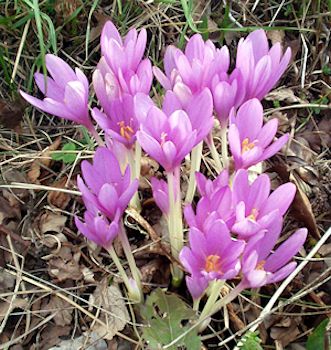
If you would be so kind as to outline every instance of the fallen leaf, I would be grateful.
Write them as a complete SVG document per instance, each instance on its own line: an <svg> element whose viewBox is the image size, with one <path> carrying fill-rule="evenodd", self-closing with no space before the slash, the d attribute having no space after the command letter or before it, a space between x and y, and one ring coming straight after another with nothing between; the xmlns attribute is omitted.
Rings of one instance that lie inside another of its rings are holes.
<svg viewBox="0 0 331 350"><path fill-rule="evenodd" d="M57 150L59 147L61 143L61 137L58 137L52 144L42 151L40 155L33 162L27 175L28 178L31 182L36 183L39 178L41 174L41 168L44 167L49 167L51 163L52 159L51 156L51 152Z"/></svg>
<svg viewBox="0 0 331 350"><path fill-rule="evenodd" d="M69 325L72 323L73 315L72 317L73 310L72 306L66 301L54 295L52 295L47 303L42 304L41 309L44 312L49 311L50 314L55 313L55 315L53 319L52 319L55 323L55 324L59 326L64 326Z"/></svg>
<svg viewBox="0 0 331 350"><path fill-rule="evenodd" d="M266 100L271 101L283 101L289 103L289 104L294 103L306 103L303 100L296 96L295 97L294 91L290 88L282 88L271 91L265 98Z"/></svg>
<svg viewBox="0 0 331 350"><path fill-rule="evenodd" d="M17 131L24 114L25 109L28 105L26 101L19 95L18 95L13 102L0 99L0 124L7 128Z"/></svg>
<svg viewBox="0 0 331 350"><path fill-rule="evenodd" d="M283 30L271 30L266 32L267 38L271 41L272 45L279 43L283 46L284 43L285 33Z"/></svg>
<svg viewBox="0 0 331 350"><path fill-rule="evenodd" d="M67 217L62 215L57 214L47 211L41 215L37 221L39 229L40 234L44 234L47 232L55 232L59 233L63 230Z"/></svg>
<svg viewBox="0 0 331 350"><path fill-rule="evenodd" d="M11 295L10 297L4 298L0 305L0 320L1 322L4 318L6 314L11 313L15 308L23 309L23 311L28 304L28 301L22 298L17 298L17 297L12 300L13 297Z"/></svg>
<svg viewBox="0 0 331 350"><path fill-rule="evenodd" d="M35 349L44 350L49 350L49 348L61 342L63 340L59 337L68 337L70 334L72 326L57 326L51 323L48 323L41 333L40 339L37 339L37 348ZM74 349L72 348L72 350L76 350Z"/></svg>
<svg viewBox="0 0 331 350"><path fill-rule="evenodd" d="M321 237L318 229L314 213L313 213L311 204L307 196L300 186L300 182L297 179L295 175L291 172L289 177L290 181L296 185L297 189L295 197L292 206L293 210L293 214L296 218L298 220L302 221L303 225L307 227L309 232L313 235L314 238L318 239Z"/></svg>
<svg viewBox="0 0 331 350"><path fill-rule="evenodd" d="M47 198L48 203L52 206L62 209L62 210L66 208L70 201L71 197L68 193L53 191L49 191ZM53 187L61 189L64 189L68 179L65 175L64 177L63 177L59 180L55 182L50 186Z"/></svg>
<svg viewBox="0 0 331 350"><path fill-rule="evenodd" d="M99 350L106 350L108 349L107 342L99 337L99 335L94 332L90 332L92 333L85 334L81 336L74 339L67 340L63 340L54 347L53 347L47 350L74 350L78 349Z"/></svg>
<svg viewBox="0 0 331 350"><path fill-rule="evenodd" d="M83 265L79 264L81 253L79 252L73 254L72 247L66 246L62 246L56 256L48 260L48 271L50 276L57 279L60 282L67 280L77 280L75 281L81 280L83 276L82 271Z"/></svg>
<svg viewBox="0 0 331 350"><path fill-rule="evenodd" d="M284 348L286 346L290 343L296 339L300 333L298 326L302 321L302 317L285 317L279 322L273 326L272 326L270 331L270 335L272 339L280 341L280 342Z"/></svg>
<svg viewBox="0 0 331 350"><path fill-rule="evenodd" d="M106 327L98 323L94 323L90 329L104 339L110 340L114 337L116 333L124 329L125 326L129 320L129 316L125 302L125 301L118 286L114 285L108 286L109 278L104 278L99 284L96 288L93 294L89 300L91 304L101 307L101 311L98 319L108 326ZM107 311L107 313L102 311L103 310Z"/></svg>

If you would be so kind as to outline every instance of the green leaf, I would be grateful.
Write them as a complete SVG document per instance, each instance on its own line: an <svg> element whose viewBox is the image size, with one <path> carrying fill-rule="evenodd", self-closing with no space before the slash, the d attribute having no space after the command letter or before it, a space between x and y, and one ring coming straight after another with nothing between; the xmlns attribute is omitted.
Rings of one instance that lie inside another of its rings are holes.
<svg viewBox="0 0 331 350"><path fill-rule="evenodd" d="M329 75L327 76L331 75L331 66L327 65L326 65L322 67L322 71L324 75Z"/></svg>
<svg viewBox="0 0 331 350"><path fill-rule="evenodd" d="M200 33L199 29L196 26L193 20L192 16L193 8L193 4L192 0L181 0L181 4L183 9L186 20L188 24L192 31L197 32L195 33Z"/></svg>
<svg viewBox="0 0 331 350"><path fill-rule="evenodd" d="M239 349L244 350L263 350L263 349L260 344L261 344L262 341L261 340L256 333L252 332L247 332L243 337L238 344Z"/></svg>
<svg viewBox="0 0 331 350"><path fill-rule="evenodd" d="M68 142L70 143L66 143L62 148L61 152L53 153L52 155L52 159L58 161L62 161L66 164L71 164L75 162L76 158L76 144L74 143Z"/></svg>
<svg viewBox="0 0 331 350"><path fill-rule="evenodd" d="M191 321L195 318L196 314L188 305L175 294L169 294L160 289L153 291L147 299L145 304L141 309L141 313L149 326L143 329L143 337L148 343L150 349L159 349L175 340L185 332L189 330L192 325L189 321ZM181 347L190 350L199 350L201 347L201 342L200 338L197 334L197 329L193 329L180 339L172 346L167 349L171 350L175 350Z"/></svg>
<svg viewBox="0 0 331 350"><path fill-rule="evenodd" d="M308 338L307 344L306 345L306 349L309 350L323 350L324 348L324 340L326 332L326 328L330 320L329 319L325 319L319 324Z"/></svg>

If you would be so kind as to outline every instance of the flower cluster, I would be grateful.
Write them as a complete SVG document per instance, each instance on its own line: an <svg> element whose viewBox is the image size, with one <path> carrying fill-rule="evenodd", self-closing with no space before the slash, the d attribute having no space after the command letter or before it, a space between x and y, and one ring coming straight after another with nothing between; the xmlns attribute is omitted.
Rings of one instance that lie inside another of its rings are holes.
<svg viewBox="0 0 331 350"><path fill-rule="evenodd" d="M82 177L78 176L77 181L86 209L83 222L78 216L75 220L78 230L88 238L109 251L132 297L141 301L140 273L136 266L124 228L122 216L129 203L139 210L137 193L140 173L141 149L160 164L164 170L167 180L152 178L151 183L154 198L167 220L171 252L175 259L179 258L187 273L186 282L195 302L201 297L211 283L240 278L239 289L257 287L282 280L294 270L296 263L290 261L303 245L307 235L307 229L299 229L278 247L284 217L297 191L292 183L283 184L272 192L269 177L263 173L253 181L249 181L249 168L266 160L277 153L288 142L289 134L276 138L278 123L276 119L264 121L261 100L275 85L288 66L291 56L290 48L283 53L279 43L270 47L264 30L256 30L238 42L234 68L230 68L230 52L226 46L219 48L210 40L204 41L201 35L196 34L188 42L184 51L170 45L166 50L164 60L164 72L158 67L152 67L150 60L144 57L148 33L143 28L139 33L132 28L123 39L113 22L105 23L101 36L101 58L93 74L93 87L99 104L89 110L89 82L80 69L73 70L61 59L53 55L46 55L46 66L51 77L45 77L37 72L35 76L36 84L44 95L42 100L21 92L22 96L34 106L46 112L85 126L100 144L93 157L93 164L84 160L81 165ZM181 169L184 158L190 159L189 180L184 214L189 230L189 245L184 246L184 225L182 220ZM204 141L209 148L218 176L214 181L199 173ZM135 281L129 280L111 244L118 234ZM161 108L150 95L153 74L165 90ZM213 127L217 119L221 127L221 158L213 140ZM172 268L174 286L181 282L184 274L175 263ZM196 187L201 195L194 211L192 204ZM94 126L93 119L102 130L106 140L101 139ZM228 154L228 147L231 153L231 164ZM205 309L201 315L209 315ZM207 302L208 307L214 303Z"/></svg>
<svg viewBox="0 0 331 350"><path fill-rule="evenodd" d="M273 254L269 254L276 244L281 232L283 217L290 205L295 195L295 186L291 183L284 184L270 194L270 181L268 176L264 174L260 175L250 184L247 170L241 170L236 173L231 185L228 181L228 175L225 170L215 181L208 180L201 174L197 173L197 182L201 197L194 212L191 206L185 207L185 216L190 227L189 236L190 248L184 247L179 258L191 276L187 277L187 284L193 297L196 298L200 297L208 285L209 281L217 279L229 279L228 274L233 278L240 275L246 287L257 287L283 279L293 271L296 265L295 261L288 264L289 260L297 253L304 243L307 233L307 229L300 229L286 241Z"/></svg>

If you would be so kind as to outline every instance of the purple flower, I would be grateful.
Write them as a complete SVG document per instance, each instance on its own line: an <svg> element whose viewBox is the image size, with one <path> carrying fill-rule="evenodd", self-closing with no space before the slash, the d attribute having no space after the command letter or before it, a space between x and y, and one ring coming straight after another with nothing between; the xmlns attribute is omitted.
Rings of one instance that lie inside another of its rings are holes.
<svg viewBox="0 0 331 350"><path fill-rule="evenodd" d="M225 73L217 75L213 78L212 85L212 90L215 112L216 110L216 115L222 127L226 127L230 112L233 107L237 108L244 102L245 94L245 90L243 78L241 73L239 69L235 69L229 77Z"/></svg>
<svg viewBox="0 0 331 350"><path fill-rule="evenodd" d="M138 68L143 56L146 46L147 34L145 29L142 29L138 35L136 29L131 29L123 40L114 24L110 21L108 21L103 28L101 36L101 51L112 71L117 77L120 71L124 77L131 72L137 72Z"/></svg>
<svg viewBox="0 0 331 350"><path fill-rule="evenodd" d="M75 223L79 231L88 239L105 248L105 249L109 248L113 241L116 237L119 231L119 227L120 211L118 211L113 221L111 222L105 217L99 213L95 210L93 211L85 211L84 218L85 222L83 222L76 217L75 218Z"/></svg>
<svg viewBox="0 0 331 350"><path fill-rule="evenodd" d="M141 123L141 130L137 132L138 141L144 150L148 153L164 167L168 171L174 170L182 161L187 154L200 142L206 137L212 127L212 98L209 90L207 88L194 97L194 106L187 107L187 111L182 110L180 102L177 98L171 91L167 92L163 111L156 107L150 98L142 94L138 94L135 99L136 116ZM174 101L173 106L170 99Z"/></svg>
<svg viewBox="0 0 331 350"><path fill-rule="evenodd" d="M46 54L46 67L52 77L46 77L46 85L44 75L40 73L35 73L34 77L37 85L45 96L43 100L38 99L25 93L20 91L22 97L35 107L45 112L83 125L90 130L95 130L89 116L88 107L89 84L87 79L83 72L79 69L72 70L69 65L57 56L50 54Z"/></svg>
<svg viewBox="0 0 331 350"><path fill-rule="evenodd" d="M109 103L107 109L111 109L111 115L102 112L97 108L93 108L92 112L92 116L96 121L101 128L111 137L124 145L128 148L132 147L132 146L136 140L136 133L139 127L139 124L136 118L134 107L134 101L132 96L128 94L123 94L120 98L116 99Z"/></svg>
<svg viewBox="0 0 331 350"><path fill-rule="evenodd" d="M211 198L216 191L225 187L229 185L229 174L227 170L223 170L217 177L217 178L213 180L209 179L206 178L202 173L198 172L195 173L196 179L197 187L201 196L206 196L210 198Z"/></svg>
<svg viewBox="0 0 331 350"><path fill-rule="evenodd" d="M134 95L140 92L145 94L149 94L153 77L150 60L146 59L140 62L137 68L137 71L133 71L129 70L126 75L123 75L122 71L114 72L111 69L108 65L104 57L102 56L93 75L93 84L96 94L101 105L107 114L111 116L112 110L109 105L114 99L118 99L124 94Z"/></svg>
<svg viewBox="0 0 331 350"><path fill-rule="evenodd" d="M240 239L246 239L250 237L254 234L263 229L268 229L277 222L282 222L282 217L288 209L295 195L296 189L295 185L291 183L283 184L270 194L270 180L268 176L264 174L260 175L252 184L249 183L247 170L239 170L233 180L232 193L233 206L236 214L236 219L231 229L231 231L239 235Z"/></svg>
<svg viewBox="0 0 331 350"><path fill-rule="evenodd" d="M215 74L228 71L230 61L228 48L225 46L220 49L216 49L215 45L210 40L204 41L200 34L196 34L188 41L184 53L180 50L172 46L168 46L164 59L164 63L165 75L160 69L156 67L153 68L154 74L162 86L167 90L172 89L176 82L182 82L189 87L192 93L200 92L203 88L211 86L211 82Z"/></svg>
<svg viewBox="0 0 331 350"><path fill-rule="evenodd" d="M232 110L230 118L231 125L230 126L228 136L230 149L234 159L236 169L247 168L269 158L278 152L284 145L287 141L290 135L286 134L274 142L272 142L277 131L278 123L278 119L272 119L263 126L263 108L260 102L255 98L244 103L239 109L235 117L234 109Z"/></svg>
<svg viewBox="0 0 331 350"><path fill-rule="evenodd" d="M119 211L121 216L136 191L138 187L138 180L131 181L131 176L130 167L127 166L123 175L118 161L114 154L108 149L104 147L98 147L95 153L93 161L93 165L87 161L83 161L81 166L84 182L79 175L77 182L79 188L82 193L82 197L85 205L88 211L95 212L96 208L113 221Z"/></svg>
<svg viewBox="0 0 331 350"><path fill-rule="evenodd" d="M270 253L279 238L281 227L277 225L277 227L273 226L266 231L261 232L248 242L243 255L242 262L243 284L251 288L258 288L264 285L277 282L287 277L296 267L296 262L289 262L298 252L305 242L307 235L307 229L303 228L298 230L294 234L278 247L274 253Z"/></svg>
<svg viewBox="0 0 331 350"><path fill-rule="evenodd" d="M280 43L277 43L269 49L268 39L264 30L256 30L248 35L245 39L240 39L238 46L236 60L236 67L239 68L243 76L246 93L245 100L253 98L261 99L272 89L286 69L289 63L291 56L291 51L289 47L282 57L282 49Z"/></svg>
<svg viewBox="0 0 331 350"><path fill-rule="evenodd" d="M189 236L190 247L184 247L180 254L180 260L189 274L186 278L188 288L191 294L194 299L199 298L207 287L209 282L216 279L225 280L231 279L237 276L241 267L239 258L243 251L245 246L245 242L232 239L229 231L225 223L221 220L215 218L203 232L195 227L190 227Z"/></svg>

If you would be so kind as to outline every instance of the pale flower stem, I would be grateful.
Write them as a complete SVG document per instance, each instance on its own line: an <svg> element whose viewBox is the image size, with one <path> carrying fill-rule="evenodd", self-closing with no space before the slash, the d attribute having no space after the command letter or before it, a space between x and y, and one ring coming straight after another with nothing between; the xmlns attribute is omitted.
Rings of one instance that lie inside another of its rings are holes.
<svg viewBox="0 0 331 350"><path fill-rule="evenodd" d="M212 311L216 302L220 295L220 291L225 282L224 280L215 280L211 282L210 290L210 294L204 307L200 315L199 320L202 320L209 315Z"/></svg>
<svg viewBox="0 0 331 350"><path fill-rule="evenodd" d="M232 301L245 289L245 285L243 283L239 283L235 288L231 290L231 292L224 297L218 301L214 300L216 301L210 308L209 313L204 313L204 316L201 312L200 318L199 316L198 322L201 322L201 325L199 327L199 332L200 332L204 331L207 326L209 325L210 321L210 317L221 310L221 309Z"/></svg>
<svg viewBox="0 0 331 350"><path fill-rule="evenodd" d="M171 248L171 252L175 259L178 259L181 250L183 246L183 235L182 212L180 198L180 181L179 172L181 168L177 167L174 172L167 172L168 187L169 197L169 207L168 224L170 244ZM183 272L177 267L179 266L172 266L173 280L173 284L177 286L180 284L183 277ZM177 194L177 198L175 197L175 193Z"/></svg>
<svg viewBox="0 0 331 350"><path fill-rule="evenodd" d="M227 137L227 127L222 127L221 130L221 141L222 151L221 151L222 156L223 168L228 168L229 162L228 152Z"/></svg>
<svg viewBox="0 0 331 350"><path fill-rule="evenodd" d="M97 142L99 146L105 146L105 144L101 137L100 136L94 128L95 127L91 127L91 129L89 129L90 132Z"/></svg>
<svg viewBox="0 0 331 350"><path fill-rule="evenodd" d="M121 263L113 246L112 244L107 250L116 266L123 281L130 295L130 292L132 288L127 275Z"/></svg>
<svg viewBox="0 0 331 350"><path fill-rule="evenodd" d="M191 155L190 175L189 179L189 183L186 195L185 202L185 203L189 204L192 203L194 196L196 188L196 184L195 173L197 171L199 171L201 163L203 146L203 141L193 148Z"/></svg>
<svg viewBox="0 0 331 350"><path fill-rule="evenodd" d="M137 284L140 296L139 300L142 300L143 292L142 294L141 276L140 272L137 266L133 255L131 249L129 241L126 233L125 230L123 222L120 223L119 237L121 241L123 249L129 265L132 276L136 283Z"/></svg>
<svg viewBox="0 0 331 350"><path fill-rule="evenodd" d="M211 132L208 136L208 142L207 142L213 159L215 163L215 165L217 172L220 172L222 168L222 164L221 163L219 154L215 146L213 138Z"/></svg>
<svg viewBox="0 0 331 350"><path fill-rule="evenodd" d="M135 145L136 149L134 150L132 149L128 151L128 161L130 166L131 172L131 180L138 179L139 181L140 175L141 154L141 148L137 141ZM130 206L137 210L139 213L141 210L141 206L139 198L138 191L136 191L130 202Z"/></svg>

